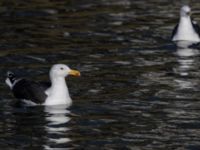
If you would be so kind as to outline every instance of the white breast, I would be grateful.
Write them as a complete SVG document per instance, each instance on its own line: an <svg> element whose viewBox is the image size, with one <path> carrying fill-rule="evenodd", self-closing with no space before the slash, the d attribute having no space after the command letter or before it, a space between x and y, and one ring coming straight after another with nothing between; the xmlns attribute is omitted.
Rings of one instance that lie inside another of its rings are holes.
<svg viewBox="0 0 200 150"><path fill-rule="evenodd" d="M43 105L66 105L71 106L72 102L71 97L70 99L68 88L66 84L64 77L63 79L57 79L56 82L53 82L51 87L44 92L47 94L47 97Z"/></svg>
<svg viewBox="0 0 200 150"><path fill-rule="evenodd" d="M195 31L191 22L190 18L188 17L183 17L180 19L180 23L179 23L176 35L174 36L172 40L175 41L187 41L200 42L200 39L198 35Z"/></svg>

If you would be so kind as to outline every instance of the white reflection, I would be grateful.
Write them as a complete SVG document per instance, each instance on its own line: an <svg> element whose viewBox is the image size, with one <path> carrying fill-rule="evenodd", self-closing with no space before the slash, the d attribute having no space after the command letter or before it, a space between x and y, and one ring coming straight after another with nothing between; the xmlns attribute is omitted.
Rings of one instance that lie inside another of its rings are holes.
<svg viewBox="0 0 200 150"><path fill-rule="evenodd" d="M192 82L184 80L177 80L179 79L175 80L177 79L173 80L175 81L180 89L183 89L194 88L195 84Z"/></svg>
<svg viewBox="0 0 200 150"><path fill-rule="evenodd" d="M183 78L175 79L174 81L176 82L178 87L182 89L190 88L194 88L195 87L195 83L190 79L189 78L185 78L183 77L189 77L192 73L193 72L197 69L198 69L198 64L196 55L197 56L199 55L199 51L197 49L191 48L178 48L176 52L178 65L174 68L174 72Z"/></svg>
<svg viewBox="0 0 200 150"><path fill-rule="evenodd" d="M176 52L177 56L180 57L187 57L196 56L200 53L199 52L197 49L191 48L178 48Z"/></svg>
<svg viewBox="0 0 200 150"><path fill-rule="evenodd" d="M129 8L131 4L131 1L129 0L115 0L111 1L105 0L101 0L101 2L105 5L116 5L123 6Z"/></svg>
<svg viewBox="0 0 200 150"><path fill-rule="evenodd" d="M47 150L52 149L52 145L54 148L61 144L65 144L71 141L71 139L67 137L67 131L68 131L71 129L67 127L67 123L70 121L70 117L67 116L71 113L70 112L66 106L61 106L63 105L59 106L46 106L45 108L46 116L45 118L47 123L46 124L45 129L47 133L46 135L47 141L44 147Z"/></svg>
<svg viewBox="0 0 200 150"><path fill-rule="evenodd" d="M182 49L186 48L190 48L188 47L193 46L197 44L197 42L187 41L179 41L175 42L175 43L178 48L182 48Z"/></svg>

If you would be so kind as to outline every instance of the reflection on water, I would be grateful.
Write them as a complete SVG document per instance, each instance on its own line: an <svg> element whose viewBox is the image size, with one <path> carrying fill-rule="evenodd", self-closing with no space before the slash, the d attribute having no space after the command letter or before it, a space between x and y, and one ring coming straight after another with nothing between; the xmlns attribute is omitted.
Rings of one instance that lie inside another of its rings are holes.
<svg viewBox="0 0 200 150"><path fill-rule="evenodd" d="M181 89L194 88L195 88L196 84L193 80L187 79L187 77L190 77L193 71L197 70L198 68L198 59L199 51L198 49L190 48L178 48L176 51L178 65L174 69L175 73L179 75L183 79L179 78L180 79L174 79L177 84Z"/></svg>
<svg viewBox="0 0 200 150"><path fill-rule="evenodd" d="M175 43L178 48L182 48L182 49L196 46L199 44L197 42L187 41L178 41L176 42Z"/></svg>
<svg viewBox="0 0 200 150"><path fill-rule="evenodd" d="M70 143L71 139L67 137L67 133L70 129L67 124L70 120L70 117L67 116L70 114L70 111L68 111L66 106L62 105L64 106L47 106L43 109L46 109L44 110L46 114L45 119L47 123L46 124L44 127L45 127L46 135L46 143L44 146L45 149L59 148L61 144L61 147L65 147L62 145L66 145L69 141Z"/></svg>

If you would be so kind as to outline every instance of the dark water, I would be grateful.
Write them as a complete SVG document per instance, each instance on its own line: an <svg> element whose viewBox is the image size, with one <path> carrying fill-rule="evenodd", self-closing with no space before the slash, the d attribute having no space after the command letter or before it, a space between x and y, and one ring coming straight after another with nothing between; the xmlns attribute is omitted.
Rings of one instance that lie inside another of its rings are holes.
<svg viewBox="0 0 200 150"><path fill-rule="evenodd" d="M0 149L18 149L22 150L33 149L53 149L57 148L70 149L99 149L112 150L116 149L125 150L180 150L184 149L191 150L200 149L200 95L199 91L200 75L199 49L177 49L170 41L171 32L178 19L178 13L183 1L151 0L101 0L97 1L91 0L84 0L20 1L13 1L1 0L0 5L0 71L1 75L0 90ZM63 107L46 107L20 108L12 106L15 100L4 82L6 70L11 70L16 72L20 75L37 80L48 80L48 71L50 66L56 63L66 63L72 68L80 70L82 74L82 78L67 78L68 84L74 103L70 109ZM197 0L193 0L190 4L195 12L192 16L200 23L200 6Z"/></svg>

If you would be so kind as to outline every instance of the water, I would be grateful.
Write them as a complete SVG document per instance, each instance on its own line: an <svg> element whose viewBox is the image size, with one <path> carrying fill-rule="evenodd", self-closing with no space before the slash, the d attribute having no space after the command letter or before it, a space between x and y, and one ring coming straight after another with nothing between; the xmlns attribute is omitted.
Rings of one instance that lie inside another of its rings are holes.
<svg viewBox="0 0 200 150"><path fill-rule="evenodd" d="M199 90L200 76L199 49L177 49L170 41L170 37L173 27L178 20L178 12L181 5L180 1L175 2L164 0L142 0L138 1L122 0L104 0L94 1L88 0L82 1L78 0L68 1L5 1L1 1L0 10L0 63L1 82L0 87L0 143L1 149L51 149L55 148L74 149L100 149L111 150L115 149L132 150L162 150L173 149L180 150L184 149L191 150L199 150L200 142L200 111ZM67 63L71 68L78 69L82 74L81 78L68 78L67 81L73 101L73 106L68 109L64 107L48 107L18 108L13 105L15 99L4 82L6 70L11 70L23 76L37 80L48 80L48 71L50 66L56 63ZM195 12L193 16L195 20L200 21L199 2L194 0L189 2Z"/></svg>

